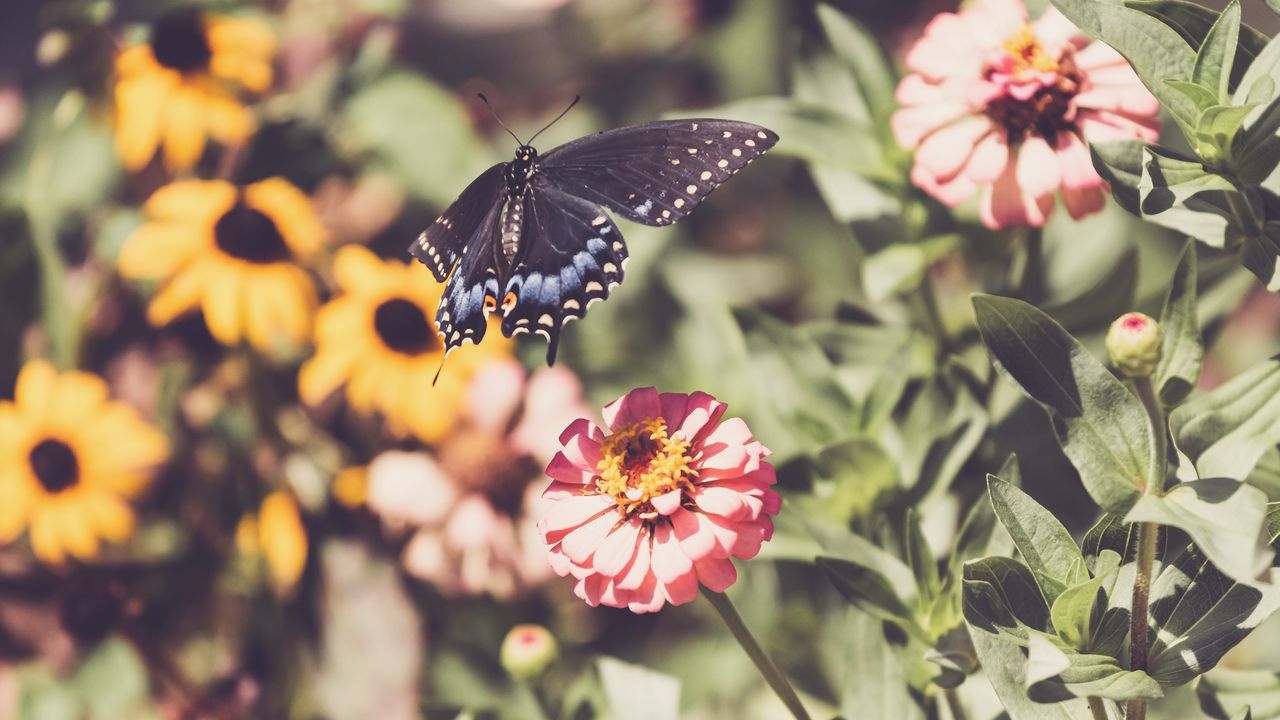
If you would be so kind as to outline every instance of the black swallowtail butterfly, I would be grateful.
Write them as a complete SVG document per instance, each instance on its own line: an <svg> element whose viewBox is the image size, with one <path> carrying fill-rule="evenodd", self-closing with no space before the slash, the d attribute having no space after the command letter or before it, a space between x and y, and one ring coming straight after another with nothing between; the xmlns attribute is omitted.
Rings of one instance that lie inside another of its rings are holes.
<svg viewBox="0 0 1280 720"><path fill-rule="evenodd" d="M444 338L446 353L468 341L479 343L485 334L489 313L501 311L503 336L533 331L548 339L548 364L554 363L561 329L568 321L582 317L593 302L607 298L614 287L622 282L627 249L621 233L604 208L632 221L653 226L669 225L689 214L709 193L775 144L779 137L768 129L744 122L699 118L653 122L597 133L562 145L540 156L529 143L520 141L513 161L492 166L473 181L456 200L408 249L441 282L448 281L436 315L437 332Z"/></svg>

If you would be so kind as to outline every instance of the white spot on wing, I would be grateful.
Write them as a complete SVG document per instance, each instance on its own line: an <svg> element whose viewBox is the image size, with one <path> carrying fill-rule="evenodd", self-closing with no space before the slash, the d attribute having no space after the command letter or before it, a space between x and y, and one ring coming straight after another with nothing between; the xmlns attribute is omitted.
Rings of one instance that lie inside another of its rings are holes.
<svg viewBox="0 0 1280 720"><path fill-rule="evenodd" d="M685 191L688 194L695 194L697 191L697 186L691 184L686 187Z"/></svg>
<svg viewBox="0 0 1280 720"><path fill-rule="evenodd" d="M653 199L647 199L643 204L635 207L633 212L642 217L647 217L653 206Z"/></svg>

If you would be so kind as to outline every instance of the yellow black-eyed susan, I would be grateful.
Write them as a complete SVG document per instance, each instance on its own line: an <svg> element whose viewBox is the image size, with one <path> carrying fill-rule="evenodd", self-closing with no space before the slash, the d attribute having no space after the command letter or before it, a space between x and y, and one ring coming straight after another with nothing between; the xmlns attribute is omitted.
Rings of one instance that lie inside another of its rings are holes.
<svg viewBox="0 0 1280 720"><path fill-rule="evenodd" d="M345 383L347 401L359 412L381 411L396 434L408 431L427 443L441 439L462 412L471 375L485 361L510 355L510 340L483 344L451 358L450 366L433 386L433 382L445 352L430 319L443 290L422 265L380 260L369 249L349 245L338 252L333 269L342 293L319 310L316 325L316 355L302 367L299 379L300 395L306 403L316 404Z"/></svg>
<svg viewBox="0 0 1280 720"><path fill-rule="evenodd" d="M243 142L255 127L252 115L236 95L240 89L258 93L270 87L273 75L271 61L277 46L271 29L258 20L210 15L193 8L182 8L163 15L152 24L149 42L122 49L116 60L116 140L125 167L138 170L149 162L159 148L163 146L165 163L171 170L190 168L200 159L208 136L227 144Z"/></svg>
<svg viewBox="0 0 1280 720"><path fill-rule="evenodd" d="M298 262L314 255L326 243L327 235L306 195L282 178L271 178L240 189L224 181L178 181L158 189L143 207L149 220L127 239L120 256L120 272L128 278L161 280L162 284L150 304L148 316L152 324L164 325L185 312L201 309L212 336L224 345L234 345L243 338L260 351L272 349L279 334L297 346L307 339L317 298L314 282Z"/></svg>
<svg viewBox="0 0 1280 720"><path fill-rule="evenodd" d="M26 530L36 557L50 564L60 563L69 555L85 560L97 555L102 540L118 542L130 537L136 520L128 501L148 487L154 468L166 459L170 448L165 435L142 419L129 405L109 400L107 385L94 374L76 371L59 374L48 362L38 360L27 363L20 372L12 401L0 400L0 543L12 543Z"/></svg>

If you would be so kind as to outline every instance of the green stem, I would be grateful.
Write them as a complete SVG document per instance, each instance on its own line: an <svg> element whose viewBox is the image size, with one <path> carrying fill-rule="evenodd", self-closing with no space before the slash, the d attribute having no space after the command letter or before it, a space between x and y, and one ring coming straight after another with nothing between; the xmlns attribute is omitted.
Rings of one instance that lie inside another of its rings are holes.
<svg viewBox="0 0 1280 720"><path fill-rule="evenodd" d="M1154 523L1140 523L1135 577L1131 607L1130 648L1130 670L1146 671L1148 662L1149 594L1157 543L1158 525ZM1143 494L1157 496L1162 495L1167 469L1167 428L1163 408L1155 392L1150 377L1133 378L1133 387L1147 414L1151 440L1148 475ZM1133 699L1126 704L1125 720L1143 720L1146 715L1146 699Z"/></svg>
<svg viewBox="0 0 1280 720"><path fill-rule="evenodd" d="M1087 698L1088 705L1094 720L1110 720L1105 708L1104 701L1098 697L1091 696Z"/></svg>
<svg viewBox="0 0 1280 720"><path fill-rule="evenodd" d="M921 280L916 293L921 306L928 330L937 343L941 355L945 356L951 350L951 338L944 321L938 303L937 296L929 270L926 268L924 275Z"/></svg>
<svg viewBox="0 0 1280 720"><path fill-rule="evenodd" d="M701 589L703 595L717 612L735 638L759 670L764 678L796 720L810 720L810 716L801 703L797 694L788 681L764 651L746 626L736 609L727 595L708 589L704 585Z"/></svg>
<svg viewBox="0 0 1280 720"><path fill-rule="evenodd" d="M954 687L949 687L944 690L944 694L952 720L967 720L967 715L964 708Z"/></svg>
<svg viewBox="0 0 1280 720"><path fill-rule="evenodd" d="M71 369L77 365L79 333L73 310L66 295L66 268L58 246L56 221L47 210L44 200L52 174L52 157L49 143L47 139L35 148L27 173L22 201L39 267L40 277L42 323L48 338L51 359L61 369Z"/></svg>
<svg viewBox="0 0 1280 720"><path fill-rule="evenodd" d="M541 693L538 692L535 687L525 680L517 680L515 684L520 694L525 695L525 703L537 711L537 720L549 720L552 716L543 700Z"/></svg>

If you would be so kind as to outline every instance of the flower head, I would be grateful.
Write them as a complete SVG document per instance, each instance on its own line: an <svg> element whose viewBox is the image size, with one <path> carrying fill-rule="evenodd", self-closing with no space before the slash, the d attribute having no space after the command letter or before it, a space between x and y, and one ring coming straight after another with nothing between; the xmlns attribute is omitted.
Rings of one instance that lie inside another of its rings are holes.
<svg viewBox="0 0 1280 720"><path fill-rule="evenodd" d="M679 605L695 598L699 583L720 592L736 581L736 571L730 558L753 558L773 531L771 516L779 512L780 498L769 486L775 483L774 468L763 459L770 453L737 417L721 422L726 406L703 392L686 395L645 388L632 391L604 409L608 435L586 419L577 420L561 434L562 447L546 470L552 481L543 496L553 502L539 526L551 551L552 566L558 574L576 578L575 592L592 606L602 604L644 612L658 611L666 602Z"/></svg>
<svg viewBox="0 0 1280 720"><path fill-rule="evenodd" d="M1151 376L1156 370L1162 357L1163 331L1158 322L1143 313L1131 312L1123 315L1112 323L1106 336L1105 343L1110 359L1123 375L1130 378Z"/></svg>
<svg viewBox="0 0 1280 720"><path fill-rule="evenodd" d="M504 639L500 651L500 660L504 669L515 678L530 679L541 675L558 656L558 648L555 638L546 628L539 625L526 624L513 627Z"/></svg>
<svg viewBox="0 0 1280 720"><path fill-rule="evenodd" d="M518 362L507 360L487 363L479 369L469 387L462 415L442 440L438 454L392 451L379 455L368 467L368 505L390 527L413 529L413 535L404 550L403 563L409 572L449 593L472 595L487 593L500 598L510 597L544 582L551 574L544 545L535 524L545 508L538 481L542 468L555 451L555 429L586 412L577 378L564 368L542 368L528 378Z"/></svg>
<svg viewBox="0 0 1280 720"><path fill-rule="evenodd" d="M134 514L127 501L139 495L149 484L154 468L168 457L169 447L166 437L128 406L108 399L107 385L95 375L76 371L59 374L47 361L29 361L17 378L13 401L0 400L0 543L11 543L26 529L35 555L47 563L61 563L68 554L83 560L96 556L101 540L116 542L126 539L134 529Z"/></svg>
<svg viewBox="0 0 1280 720"><path fill-rule="evenodd" d="M510 341L490 342L455 354L448 369L436 379L445 351L430 320L443 290L422 264L381 260L363 246L344 246L338 253L333 267L341 294L321 308L316 323L316 355L303 366L299 378L300 395L306 403L316 405L345 383L347 401L359 412L381 411L395 432L409 431L426 443L441 439L465 411L468 382L480 364L509 356Z"/></svg>
<svg viewBox="0 0 1280 720"><path fill-rule="evenodd" d="M260 93L272 83L271 59L275 52L275 40L269 28L259 21L208 15L194 8L181 8L161 16L152 24L149 42L124 49L116 59L116 140L125 167L136 170L146 165L161 146L164 150L166 165L172 170L187 169L199 161L208 136L224 143L238 143L249 137L254 125L252 116L236 96L238 88Z"/></svg>
<svg viewBox="0 0 1280 720"><path fill-rule="evenodd" d="M212 336L225 345L234 345L244 338L261 351L273 348L279 334L296 346L307 338L316 301L315 282L297 263L314 255L327 241L327 233L318 220L306 195L284 179L272 178L240 188L222 181L178 181L162 187L149 198L143 208L149 219L124 244L119 261L122 274L133 279L157 279L163 283L149 305L148 318L160 326L187 312L201 309Z"/></svg>
<svg viewBox="0 0 1280 720"><path fill-rule="evenodd" d="M976 0L964 12L938 14L905 57L911 73L898 85L897 98L902 107L891 120L899 144L915 151L912 182L953 208L981 190L981 220L992 229L1014 225L1043 226L1052 210L1056 191L1074 219L1102 209L1106 185L1094 169L1085 143L1134 138L1153 142L1158 137L1158 104L1120 54L1102 43L1089 43L1057 9L1049 8L1039 20L1029 23L1023 0Z"/></svg>

